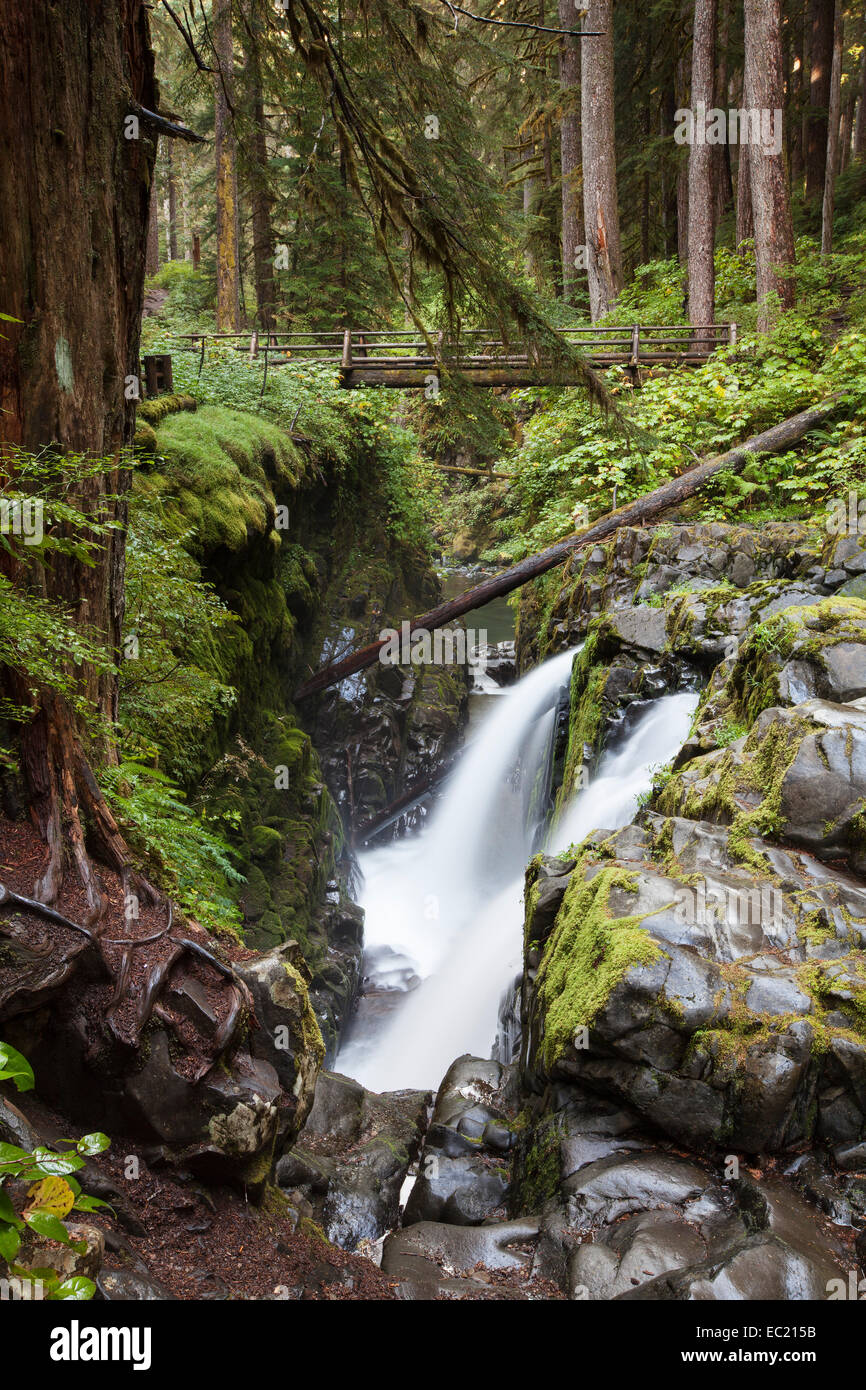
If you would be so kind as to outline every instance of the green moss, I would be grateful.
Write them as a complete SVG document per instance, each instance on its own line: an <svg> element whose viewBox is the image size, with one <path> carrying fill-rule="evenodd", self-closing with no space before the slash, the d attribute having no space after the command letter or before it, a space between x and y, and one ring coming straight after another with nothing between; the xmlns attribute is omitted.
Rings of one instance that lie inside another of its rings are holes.
<svg viewBox="0 0 866 1390"><path fill-rule="evenodd" d="M320 1028L311 1004L306 982L298 969L289 962L284 962L284 968L292 983L299 999L300 1009L300 1025L302 1041L302 1050L305 1057L315 1059L317 1069L324 1060L325 1048Z"/></svg>
<svg viewBox="0 0 866 1390"><path fill-rule="evenodd" d="M163 395L155 398L151 398L140 403L137 408L137 419L145 421L151 425L155 425L166 419L170 415L181 412L194 412L197 408L197 401L192 396L175 393Z"/></svg>
<svg viewBox="0 0 866 1390"><path fill-rule="evenodd" d="M765 875L767 866L764 856L753 848L750 840L779 833L782 828L781 801L784 777L795 758L803 737L812 728L806 719L775 721L759 735L752 732L744 745L742 766L738 766L732 752L723 754L714 780L702 788L687 787L681 774L675 774L657 797L654 808L666 816L681 815L690 819L729 822L728 847L734 857L757 872ZM757 796L760 803L747 811L739 804L747 798L754 801Z"/></svg>
<svg viewBox="0 0 866 1390"><path fill-rule="evenodd" d="M517 1209L522 1213L533 1213L540 1212L548 1200L557 1195L560 1184L559 1134L554 1120L534 1131L530 1142L523 1141L515 1164L516 1172L514 1199Z"/></svg>
<svg viewBox="0 0 866 1390"><path fill-rule="evenodd" d="M244 550L252 536L270 537L276 518L276 492L297 488L307 464L287 433L265 418L217 406L206 406L194 414L178 413L162 416L158 433L159 452L163 459L166 478L195 534L198 551L212 551L222 546L231 551Z"/></svg>
<svg viewBox="0 0 866 1390"><path fill-rule="evenodd" d="M590 1025L606 1003L617 984L632 966L652 963L662 952L642 926L643 916L611 916L610 897L612 890L636 891L635 875L615 865L602 867L589 882L584 881L577 870L570 881L542 960L537 982L537 993L544 1020L544 1035L541 1048L543 1060L548 1070L569 1046L578 1027Z"/></svg>

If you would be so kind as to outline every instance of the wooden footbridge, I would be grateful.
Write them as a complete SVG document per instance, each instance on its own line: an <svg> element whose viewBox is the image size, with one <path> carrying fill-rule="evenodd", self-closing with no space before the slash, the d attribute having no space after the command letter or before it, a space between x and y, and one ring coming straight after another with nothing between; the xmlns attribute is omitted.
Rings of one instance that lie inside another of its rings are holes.
<svg viewBox="0 0 866 1390"><path fill-rule="evenodd" d="M311 365L332 367L344 388L372 385L403 389L429 388L444 365L472 383L489 387L514 387L552 382L568 384L568 376L552 370L551 363L519 343L504 343L491 329L465 329L457 340L435 333L428 342L414 330L356 330L347 328L329 332L289 331L233 333L204 332L175 335L193 350L199 349L202 364L207 342L220 342L264 365L264 383L270 369L286 366ZM703 326L666 325L567 328L559 330L560 336L578 350L588 365L600 369L620 365L637 377L641 369L655 366L700 365L719 347L737 342L737 325L732 323Z"/></svg>

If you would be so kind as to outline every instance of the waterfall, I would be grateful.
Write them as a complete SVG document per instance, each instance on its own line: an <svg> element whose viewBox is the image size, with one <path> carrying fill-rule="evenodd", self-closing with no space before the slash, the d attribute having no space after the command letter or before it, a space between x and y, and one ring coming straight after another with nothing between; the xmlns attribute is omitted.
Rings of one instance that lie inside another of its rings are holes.
<svg viewBox="0 0 866 1390"><path fill-rule="evenodd" d="M350 1032L335 1067L376 1091L437 1086L452 1060L464 1052L489 1057L496 1029L499 1000L521 964L524 869L536 845L538 789L548 775L557 698L568 680L574 651L555 656L497 698L451 777L428 826L417 835L362 854L360 861L364 884L360 899L365 911L365 969L371 990L406 990L390 1017L359 1021ZM597 827L612 828L627 823L651 780L651 769L670 760L686 736L697 696L663 697L650 707L620 751L603 758L596 779L561 818L552 844L553 853Z"/></svg>

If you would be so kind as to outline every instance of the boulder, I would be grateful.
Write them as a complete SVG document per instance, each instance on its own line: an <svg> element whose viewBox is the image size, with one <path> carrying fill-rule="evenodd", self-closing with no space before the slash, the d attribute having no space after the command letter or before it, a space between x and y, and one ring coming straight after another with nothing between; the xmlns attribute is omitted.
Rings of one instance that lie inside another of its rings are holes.
<svg viewBox="0 0 866 1390"><path fill-rule="evenodd" d="M313 1107L297 1143L283 1153L276 1166L277 1181L295 1204L309 1202L312 1214L331 1240L349 1251L378 1240L398 1223L402 1187L421 1146L431 1094L409 1091L381 1094L370 1092L348 1077L326 1071L319 1075Z"/></svg>

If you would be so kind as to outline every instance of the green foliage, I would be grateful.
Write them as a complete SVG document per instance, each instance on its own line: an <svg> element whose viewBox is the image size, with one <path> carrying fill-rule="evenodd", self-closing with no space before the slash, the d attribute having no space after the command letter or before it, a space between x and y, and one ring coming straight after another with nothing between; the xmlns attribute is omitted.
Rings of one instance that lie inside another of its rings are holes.
<svg viewBox="0 0 866 1390"><path fill-rule="evenodd" d="M44 594L44 572L59 556L91 567L98 563L104 538L116 524L108 512L113 499L104 495L92 504L79 501L79 493L93 477L117 466L117 460L46 449L35 454L9 446L4 453L5 472L0 480L0 548L12 557L15 581L0 573L0 667L10 668L16 674L17 699L0 696L0 718L16 723L26 721L39 695L50 692L66 697L79 714L89 717L95 730L98 715L84 692L83 669L105 673L115 669L101 635L71 621L72 607L47 599ZM0 764L15 766L13 750L0 748Z"/></svg>
<svg viewBox="0 0 866 1390"><path fill-rule="evenodd" d="M86 1159L107 1149L110 1141L106 1135L95 1131L76 1141L62 1141L72 1146L62 1151L42 1146L29 1150L7 1143L0 1143L0 1257L6 1264L10 1274L39 1297L54 1301L91 1299L96 1291L93 1281L80 1276L63 1279L50 1267L29 1268L15 1263L21 1247L22 1235L28 1228L37 1235L67 1245L79 1254L87 1250L86 1242L74 1242L63 1218L71 1212L90 1212L109 1205L100 1199L82 1193L80 1185L72 1175L83 1167ZM34 1082L33 1072L25 1058L8 1044L0 1042L0 1082L11 1080L19 1091L32 1089ZM25 1205L16 1206L4 1186L10 1181L15 1184L29 1183Z"/></svg>
<svg viewBox="0 0 866 1390"><path fill-rule="evenodd" d="M717 250L718 319L734 318L742 327L738 344L718 350L704 366L647 372L640 392L634 391L619 368L606 374L611 392L625 402L642 444L626 450L621 438L578 392L551 389L515 391L511 400L519 412L529 412L521 438L502 458L502 470L513 475L502 538L515 559L574 529L573 509L583 503L592 519L616 505L627 503L690 467L697 457L711 456L836 392L845 402L838 421L812 433L795 451L751 461L739 474L720 474L688 508L695 519L759 523L768 519L812 518L821 514L829 498L866 487L866 307L858 290L866 248L866 235L858 229L832 257L820 257L809 237L799 241L798 307L781 317L771 334L755 333L753 252ZM633 283L624 291L610 322L682 322L682 271L675 262L658 262L642 267Z"/></svg>
<svg viewBox="0 0 866 1390"><path fill-rule="evenodd" d="M187 784L200 767L203 736L214 721L227 716L236 703L236 691L213 674L220 668L217 634L237 621L202 576L198 563L188 551L192 536L148 492L137 489L132 498L127 549L125 621L119 683L119 713L122 748L138 760L158 754L170 775Z"/></svg>
<svg viewBox="0 0 866 1390"><path fill-rule="evenodd" d="M188 913L209 930L240 935L241 915L232 896L232 887L245 881L232 864L230 846L187 804L183 792L165 774L128 760L116 767L102 769L101 786L118 819L126 839L151 868L167 893Z"/></svg>

